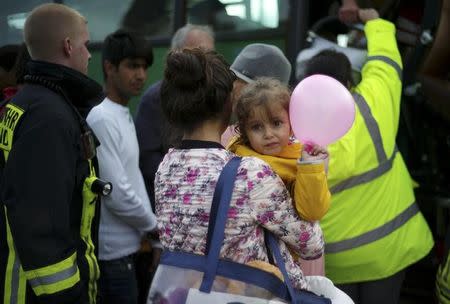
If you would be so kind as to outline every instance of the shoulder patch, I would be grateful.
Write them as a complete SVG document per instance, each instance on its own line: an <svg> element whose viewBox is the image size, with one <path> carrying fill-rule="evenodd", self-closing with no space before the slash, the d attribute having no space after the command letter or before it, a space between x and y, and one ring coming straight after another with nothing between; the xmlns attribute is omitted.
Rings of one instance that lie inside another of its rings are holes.
<svg viewBox="0 0 450 304"><path fill-rule="evenodd" d="M6 159L12 147L12 141L15 128L18 122L25 111L19 107L10 103L6 105L5 111L0 118L0 148L5 152L5 157Z"/></svg>

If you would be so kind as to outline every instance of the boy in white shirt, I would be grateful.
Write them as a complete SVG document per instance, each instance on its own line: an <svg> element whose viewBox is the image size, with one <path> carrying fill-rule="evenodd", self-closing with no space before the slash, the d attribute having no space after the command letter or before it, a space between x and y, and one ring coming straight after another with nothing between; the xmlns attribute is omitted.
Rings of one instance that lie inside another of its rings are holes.
<svg viewBox="0 0 450 304"><path fill-rule="evenodd" d="M134 123L127 105L131 97L139 95L147 77L147 68L153 63L153 54L151 46L142 38L122 30L118 30L106 37L102 54L103 70L105 80L106 98L97 106L92 109L87 118L88 123L97 136L100 142L98 149L99 173L102 178L112 182L113 188L111 195L102 200L99 234L99 261L101 276L99 283L99 293L102 303L136 304L138 291L135 264L135 253L139 250L142 237L156 228L156 218L152 211L142 175L139 166L139 151Z"/></svg>

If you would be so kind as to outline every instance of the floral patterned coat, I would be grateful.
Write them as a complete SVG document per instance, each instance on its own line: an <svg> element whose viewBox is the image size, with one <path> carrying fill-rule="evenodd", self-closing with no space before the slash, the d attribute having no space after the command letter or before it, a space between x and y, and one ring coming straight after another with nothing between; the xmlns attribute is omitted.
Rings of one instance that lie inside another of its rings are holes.
<svg viewBox="0 0 450 304"><path fill-rule="evenodd" d="M257 260L268 261L264 240L263 227L279 238L280 248L286 263L287 270L296 288L309 289L299 266L295 263L286 246L298 253L302 259L315 259L323 254L324 243L322 233L318 222L307 222L300 219L297 215L288 192L282 181L265 162L254 157L243 157L238 172L229 209L224 241L221 251L221 257L241 263ZM160 238L164 248L175 251L183 251L196 254L204 254L210 208L216 184L223 167L235 155L217 144L211 142L191 141L184 141L181 149L172 149L167 153L159 167L155 179L155 198Z"/></svg>

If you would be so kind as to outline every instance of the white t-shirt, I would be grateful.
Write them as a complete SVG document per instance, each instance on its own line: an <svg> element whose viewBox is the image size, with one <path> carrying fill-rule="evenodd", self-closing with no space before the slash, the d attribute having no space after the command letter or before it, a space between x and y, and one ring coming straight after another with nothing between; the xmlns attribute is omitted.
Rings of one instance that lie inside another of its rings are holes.
<svg viewBox="0 0 450 304"><path fill-rule="evenodd" d="M99 177L112 183L113 189L110 195L102 198L99 234L99 260L110 260L120 258L139 251L142 234L156 228L156 218L152 211L142 175L139 166L139 150L134 123L128 108L105 98L102 103L92 109L87 118L88 123L101 143L97 150L99 165Z"/></svg>

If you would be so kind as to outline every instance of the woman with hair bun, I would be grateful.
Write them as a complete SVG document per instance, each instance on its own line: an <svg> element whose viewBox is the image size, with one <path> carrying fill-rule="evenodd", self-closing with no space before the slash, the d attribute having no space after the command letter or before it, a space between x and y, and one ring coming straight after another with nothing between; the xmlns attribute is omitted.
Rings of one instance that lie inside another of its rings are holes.
<svg viewBox="0 0 450 304"><path fill-rule="evenodd" d="M198 49L174 50L168 54L164 76L161 88L162 108L170 123L184 130L183 140L179 148L169 150L159 167L155 181L155 199L160 239L164 248L173 251L181 251L201 255L205 254L205 247L210 208L216 183L223 167L235 155L220 144L221 135L228 125L232 107L230 97L235 76L222 56L213 51L206 51ZM312 223L301 220L294 209L290 196L282 181L263 160L253 157L243 157L239 167L228 214L224 241L221 252L221 258L244 264L254 261L268 261L263 229L269 230L279 239L280 249L285 260L288 273L296 289L311 289L299 266L294 263L287 247L292 249L305 259L315 259L323 254L324 243L321 230L317 222Z"/></svg>

